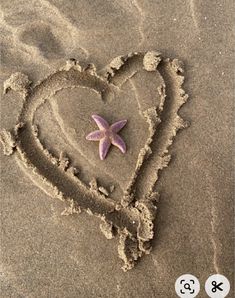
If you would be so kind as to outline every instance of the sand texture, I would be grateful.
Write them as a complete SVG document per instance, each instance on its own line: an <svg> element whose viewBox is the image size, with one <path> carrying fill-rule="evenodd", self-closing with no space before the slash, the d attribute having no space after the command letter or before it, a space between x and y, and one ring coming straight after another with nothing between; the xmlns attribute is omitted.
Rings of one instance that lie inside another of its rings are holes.
<svg viewBox="0 0 235 298"><path fill-rule="evenodd" d="M184 273L195 274L201 283L200 297L205 297L204 284L209 274L220 273L228 277L233 291L233 245L232 238L233 224L232 151L233 73L231 3L194 1L51 1L25 1L1 1L1 121L0 139L2 144L1 151L1 296L7 297L175 297L174 284L177 277ZM99 114L110 123L123 119L129 120L120 133L127 146L127 152L123 154L113 146L104 161L99 159L97 143L86 141L86 135L97 128L91 114Z"/></svg>

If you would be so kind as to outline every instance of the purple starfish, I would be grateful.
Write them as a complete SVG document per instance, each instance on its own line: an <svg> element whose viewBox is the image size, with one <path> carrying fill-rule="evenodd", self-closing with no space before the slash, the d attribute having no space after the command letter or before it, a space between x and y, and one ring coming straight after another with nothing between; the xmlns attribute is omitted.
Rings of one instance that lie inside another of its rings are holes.
<svg viewBox="0 0 235 298"><path fill-rule="evenodd" d="M99 128L99 130L94 131L88 134L86 137L87 140L95 141L99 141L99 155L101 160L104 160L106 156L111 145L111 144L117 147L121 150L122 154L126 152L126 147L125 143L121 137L117 134L126 124L128 120L121 120L117 122L116 122L110 126L107 121L100 116L98 115L92 115L93 120L94 120Z"/></svg>

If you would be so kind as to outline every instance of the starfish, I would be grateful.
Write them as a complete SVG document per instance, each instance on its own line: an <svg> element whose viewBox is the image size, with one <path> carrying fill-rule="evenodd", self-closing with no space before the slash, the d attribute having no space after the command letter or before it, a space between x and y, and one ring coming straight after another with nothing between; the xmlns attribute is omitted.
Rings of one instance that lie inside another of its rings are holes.
<svg viewBox="0 0 235 298"><path fill-rule="evenodd" d="M95 121L99 129L90 133L86 136L86 139L92 141L99 141L99 155L101 160L104 160L108 152L111 145L111 144L119 148L122 153L126 153L126 147L125 143L121 137L117 134L126 124L128 120L121 120L116 122L111 125L109 125L107 121L105 119L98 115L92 115L93 120Z"/></svg>

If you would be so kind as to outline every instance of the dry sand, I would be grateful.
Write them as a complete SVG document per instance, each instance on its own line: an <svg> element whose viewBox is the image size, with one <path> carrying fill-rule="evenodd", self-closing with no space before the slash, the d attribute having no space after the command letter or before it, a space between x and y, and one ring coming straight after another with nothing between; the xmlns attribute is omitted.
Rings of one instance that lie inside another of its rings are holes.
<svg viewBox="0 0 235 298"><path fill-rule="evenodd" d="M1 162L1 297L175 297L174 283L179 274L188 273L196 275L201 283L200 297L205 297L204 284L209 274L220 273L228 277L233 291L233 215L232 160L233 64L232 5L231 1L78 1L1 1L1 95L1 137L2 141ZM120 119L128 119L128 125L120 132L127 145L127 153L123 156L116 148L112 148L104 162L99 160L97 143L85 141L85 136L96 127L90 116L94 113L102 115L111 123Z"/></svg>

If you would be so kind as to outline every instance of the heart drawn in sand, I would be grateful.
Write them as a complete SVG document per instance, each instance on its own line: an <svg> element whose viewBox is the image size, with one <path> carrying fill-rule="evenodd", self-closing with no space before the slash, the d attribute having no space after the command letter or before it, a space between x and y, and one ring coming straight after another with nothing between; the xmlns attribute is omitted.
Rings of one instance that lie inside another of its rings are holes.
<svg viewBox="0 0 235 298"><path fill-rule="evenodd" d="M107 67L98 72L92 63L83 69L76 60L72 59L62 68L34 87L30 88L30 82L26 76L20 73L13 74L4 84L4 91L12 89L21 93L25 100L16 125L11 131L2 130L1 137L5 154L16 153L17 159L24 170L36 184L51 196L67 201L69 205L64 214L78 213L82 210L101 218L101 230L109 240L117 233L121 239L118 248L119 257L124 261L123 270L132 269L136 260L144 254L149 253L151 248L150 241L153 237L154 228L153 224L156 214L158 194L154 189L158 178L158 172L168 165L170 158L167 150L178 130L187 125L178 114L178 110L187 101L187 96L181 87L184 79L182 65L178 60L164 59L159 52L152 51L145 53L133 53L113 59ZM111 148L106 160L100 160L97 151L97 144L86 140L86 135L97 128L91 117L92 113L100 115L110 123L123 119L128 119L127 125L119 132L127 146L127 152L121 155L116 148Z"/></svg>

